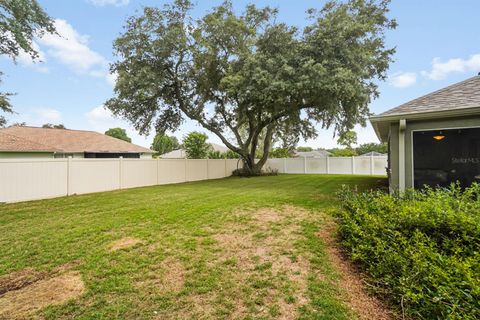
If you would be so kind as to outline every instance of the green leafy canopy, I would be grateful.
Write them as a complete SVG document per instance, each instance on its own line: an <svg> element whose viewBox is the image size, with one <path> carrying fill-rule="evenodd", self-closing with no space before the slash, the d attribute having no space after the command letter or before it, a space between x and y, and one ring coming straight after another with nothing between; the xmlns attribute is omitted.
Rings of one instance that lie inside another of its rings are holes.
<svg viewBox="0 0 480 320"><path fill-rule="evenodd" d="M395 49L385 48L385 31L396 26L395 21L386 17L389 1L353 0L342 2L328 2L322 10L308 10L309 24L302 30L278 21L276 8L259 8L249 4L241 14L235 13L229 0L196 21L189 15L193 5L187 0L178 0L161 8L144 7L142 14L128 18L123 34L114 41L114 49L119 59L110 67L118 76L115 88L115 97L106 102L106 106L115 114L130 120L137 130L146 134L154 126L157 132L176 131L186 118L191 119L220 138L225 145L240 156L248 168L255 170L261 169L276 138L293 142L316 137L316 124L326 128L333 127L337 134L351 129L357 123L364 124L369 113L368 106L371 99L378 96L376 81L383 80ZM256 161L255 156L260 145L262 157Z"/></svg>
<svg viewBox="0 0 480 320"><path fill-rule="evenodd" d="M192 159L206 159L213 150L211 145L207 142L208 136L204 133L194 131L185 136L183 140L183 145L187 158Z"/></svg>
<svg viewBox="0 0 480 320"><path fill-rule="evenodd" d="M337 141L338 144L344 146L349 149L351 149L353 145L357 143L357 134L355 131L351 130L343 132L339 135L339 137Z"/></svg>
<svg viewBox="0 0 480 320"><path fill-rule="evenodd" d="M127 142L131 142L131 138L127 136L126 130L118 127L116 128L112 128L108 129L105 133L105 135L119 139Z"/></svg>
<svg viewBox="0 0 480 320"><path fill-rule="evenodd" d="M156 151L161 155L170 152L179 148L180 148L180 145L176 137L159 134L157 134L154 139L154 140L152 144L152 149Z"/></svg>

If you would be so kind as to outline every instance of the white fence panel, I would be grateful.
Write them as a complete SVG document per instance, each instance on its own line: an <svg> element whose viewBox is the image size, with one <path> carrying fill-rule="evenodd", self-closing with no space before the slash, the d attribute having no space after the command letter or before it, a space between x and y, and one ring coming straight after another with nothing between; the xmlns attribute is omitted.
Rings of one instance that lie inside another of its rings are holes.
<svg viewBox="0 0 480 320"><path fill-rule="evenodd" d="M230 176L234 170L235 170L238 168L242 168L243 166L243 165L242 161L239 161L239 159L226 159L226 168L227 176Z"/></svg>
<svg viewBox="0 0 480 320"><path fill-rule="evenodd" d="M226 163L224 160L220 159L209 159L208 162L208 179L216 179L223 178L227 176L226 167Z"/></svg>
<svg viewBox="0 0 480 320"><path fill-rule="evenodd" d="M79 194L96 192L112 190L120 188L120 161L117 159L69 159L70 163L69 182L69 194Z"/></svg>
<svg viewBox="0 0 480 320"><path fill-rule="evenodd" d="M189 159L188 158L186 167L187 173L186 177L187 181L192 181L207 180L208 178L208 163L206 159Z"/></svg>
<svg viewBox="0 0 480 320"><path fill-rule="evenodd" d="M267 159L266 167L267 167L273 170L277 170L280 173L285 173L285 159L278 158Z"/></svg>
<svg viewBox="0 0 480 320"><path fill-rule="evenodd" d="M158 170L157 165L157 160L153 159L121 159L122 165L121 180L122 178L121 188L127 188L157 185L157 174Z"/></svg>
<svg viewBox="0 0 480 320"><path fill-rule="evenodd" d="M372 173L371 170L371 165L372 157L355 157L354 160L355 170L355 174L363 174L367 175Z"/></svg>
<svg viewBox="0 0 480 320"><path fill-rule="evenodd" d="M8 202L21 201L27 199L34 199L49 198L67 195L67 160L53 160L48 159L42 160L23 160L8 160L0 162L0 202Z"/></svg>
<svg viewBox="0 0 480 320"><path fill-rule="evenodd" d="M327 158L307 158L305 159L306 165L306 173L319 174L326 174L327 172Z"/></svg>
<svg viewBox="0 0 480 320"><path fill-rule="evenodd" d="M305 173L305 166L304 159L302 158L289 158L285 160L286 173L290 173L295 174Z"/></svg>
<svg viewBox="0 0 480 320"><path fill-rule="evenodd" d="M350 157L330 157L329 160L329 173L332 174L352 174L352 158Z"/></svg>
<svg viewBox="0 0 480 320"><path fill-rule="evenodd" d="M387 165L388 157L374 157L373 162L374 160L373 170L373 174L378 175L386 175L387 173Z"/></svg>
<svg viewBox="0 0 480 320"><path fill-rule="evenodd" d="M186 159L158 159L158 184L163 184L180 183L186 181Z"/></svg>

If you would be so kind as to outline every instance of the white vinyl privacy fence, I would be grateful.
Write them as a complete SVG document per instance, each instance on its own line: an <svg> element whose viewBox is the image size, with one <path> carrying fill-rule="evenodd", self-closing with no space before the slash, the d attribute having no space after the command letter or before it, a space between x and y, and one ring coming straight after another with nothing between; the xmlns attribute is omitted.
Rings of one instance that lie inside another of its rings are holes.
<svg viewBox="0 0 480 320"><path fill-rule="evenodd" d="M187 159L69 159L18 159L0 160L0 202L14 202L104 191L156 185L221 178L230 176L240 163L236 159L203 159L199 160ZM386 158L382 157L367 158L355 157L356 158L292 159L269 159L266 166L277 170L281 173L296 173L385 174Z"/></svg>
<svg viewBox="0 0 480 320"><path fill-rule="evenodd" d="M198 160L188 159L79 159L70 158L66 159L22 159L0 160L0 202L12 202L55 197L137 187L176 183L201 180L214 179L230 176L237 167L238 160L230 159L204 159Z"/></svg>
<svg viewBox="0 0 480 320"><path fill-rule="evenodd" d="M387 156L378 156L366 157L359 156L355 157L336 157L314 158L293 158L271 159L268 160L266 166L272 169L278 170L279 173L296 174L347 174L370 175L386 175L387 160Z"/></svg>

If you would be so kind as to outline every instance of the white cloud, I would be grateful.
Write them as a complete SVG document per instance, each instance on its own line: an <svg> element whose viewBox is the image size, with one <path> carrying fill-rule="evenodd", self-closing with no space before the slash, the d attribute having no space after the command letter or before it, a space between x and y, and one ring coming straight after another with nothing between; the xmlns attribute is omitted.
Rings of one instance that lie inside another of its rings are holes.
<svg viewBox="0 0 480 320"><path fill-rule="evenodd" d="M432 62L432 66L431 71L423 71L422 74L432 80L441 80L446 78L449 74L453 73L476 72L480 71L480 53L471 56L467 59L458 58L450 59L444 62L439 58L434 58Z"/></svg>
<svg viewBox="0 0 480 320"><path fill-rule="evenodd" d="M85 74L96 77L100 77L111 83L111 77L108 68L108 63L107 59L97 52L88 47L89 36L80 34L67 21L60 19L55 19L55 25L58 35L54 34L44 34L38 41L41 45L47 47L47 54L56 58L61 63L65 65L77 74Z"/></svg>
<svg viewBox="0 0 480 320"><path fill-rule="evenodd" d="M60 19L55 19L55 26L59 35L50 34L46 34L41 38L39 40L41 44L47 46L49 54L59 59L64 64L68 66L77 73L87 73L96 67L105 65L107 62L105 58L88 47L88 36L79 34L73 27L64 20Z"/></svg>
<svg viewBox="0 0 480 320"><path fill-rule="evenodd" d="M90 124L96 127L104 127L109 126L117 121L114 117L112 113L103 106L99 106L95 108L86 113L85 115L87 119Z"/></svg>
<svg viewBox="0 0 480 320"><path fill-rule="evenodd" d="M396 73L389 77L389 81L391 85L397 88L405 88L411 86L415 84L417 79L417 74L412 72L404 72L399 73Z"/></svg>
<svg viewBox="0 0 480 320"><path fill-rule="evenodd" d="M50 108L37 108L33 110L33 112L36 117L35 117L37 121L36 122L41 124L48 123L53 123L55 124L61 122L61 113L57 110Z"/></svg>
<svg viewBox="0 0 480 320"><path fill-rule="evenodd" d="M118 7L123 6L125 6L129 4L130 0L88 0L88 2L89 2L96 6L103 7L101 6L113 5Z"/></svg>

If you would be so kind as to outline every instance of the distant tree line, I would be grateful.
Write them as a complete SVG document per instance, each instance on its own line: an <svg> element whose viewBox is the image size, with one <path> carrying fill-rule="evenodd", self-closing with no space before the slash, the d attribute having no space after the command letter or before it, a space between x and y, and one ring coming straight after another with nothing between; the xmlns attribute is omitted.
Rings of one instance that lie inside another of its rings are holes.
<svg viewBox="0 0 480 320"><path fill-rule="evenodd" d="M43 128L60 129L66 129L65 125L63 124L57 124L45 123L47 124L43 124L42 127Z"/></svg>

